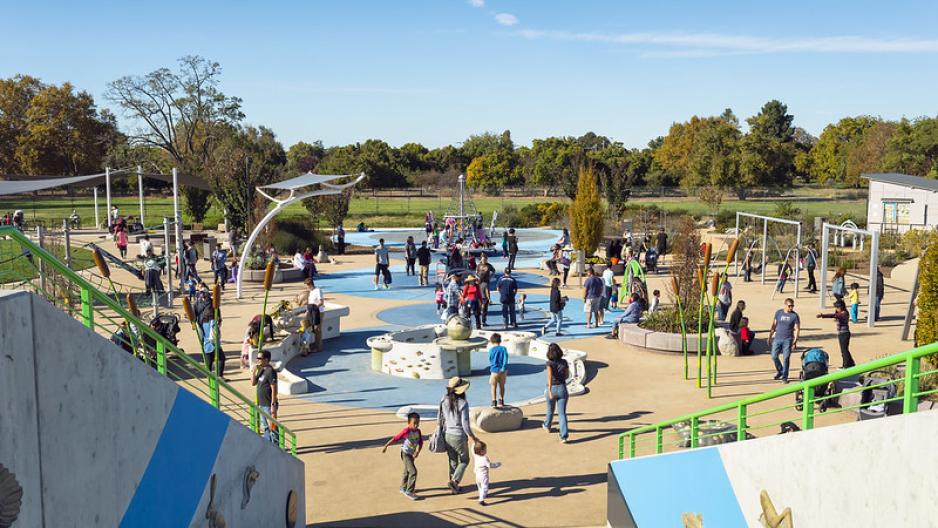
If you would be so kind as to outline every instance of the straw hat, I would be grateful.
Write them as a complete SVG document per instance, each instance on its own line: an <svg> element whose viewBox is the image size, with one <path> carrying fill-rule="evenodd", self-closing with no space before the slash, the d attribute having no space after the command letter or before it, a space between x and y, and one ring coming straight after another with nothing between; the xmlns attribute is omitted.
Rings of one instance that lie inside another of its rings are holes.
<svg viewBox="0 0 938 528"><path fill-rule="evenodd" d="M478 280L476 276L472 275L468 275L464 280L466 282L474 282Z"/></svg>
<svg viewBox="0 0 938 528"><path fill-rule="evenodd" d="M448 382L448 389L452 389L455 394L461 394L465 393L468 388L470 384L469 380L463 379L457 376L451 377Z"/></svg>

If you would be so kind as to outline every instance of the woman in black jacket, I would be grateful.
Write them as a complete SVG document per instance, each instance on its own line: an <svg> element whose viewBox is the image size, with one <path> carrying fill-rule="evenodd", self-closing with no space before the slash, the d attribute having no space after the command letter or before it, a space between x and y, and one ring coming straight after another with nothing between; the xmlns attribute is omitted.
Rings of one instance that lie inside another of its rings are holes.
<svg viewBox="0 0 938 528"><path fill-rule="evenodd" d="M560 287L561 283L560 279L555 277L551 282L550 299L549 306L550 318L543 327L541 333L542 335L546 334L548 327L555 322L555 336L562 336L561 327L563 315L563 309L566 303L566 297L561 296Z"/></svg>

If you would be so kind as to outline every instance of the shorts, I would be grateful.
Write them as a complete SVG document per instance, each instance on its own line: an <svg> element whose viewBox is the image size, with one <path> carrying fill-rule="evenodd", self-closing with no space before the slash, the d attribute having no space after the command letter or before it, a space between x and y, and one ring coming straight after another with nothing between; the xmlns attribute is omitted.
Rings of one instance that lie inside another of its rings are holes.
<svg viewBox="0 0 938 528"><path fill-rule="evenodd" d="M597 313L602 311L602 298L586 298L584 305L584 313Z"/></svg>
<svg viewBox="0 0 938 528"><path fill-rule="evenodd" d="M489 383L492 386L500 385L504 386L506 384L507 376L507 371L502 371L490 374Z"/></svg>

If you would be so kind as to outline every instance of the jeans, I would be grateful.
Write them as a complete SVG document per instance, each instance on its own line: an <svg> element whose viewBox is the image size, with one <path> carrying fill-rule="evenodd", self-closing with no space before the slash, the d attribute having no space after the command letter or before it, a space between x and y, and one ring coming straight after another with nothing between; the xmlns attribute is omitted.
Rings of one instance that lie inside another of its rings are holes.
<svg viewBox="0 0 938 528"><path fill-rule="evenodd" d="M856 323L858 322L858 320L859 304L851 304L850 307L850 316L851 322Z"/></svg>
<svg viewBox="0 0 938 528"><path fill-rule="evenodd" d="M449 478L458 485L469 463L468 436L444 434L444 438L449 465Z"/></svg>
<svg viewBox="0 0 938 528"><path fill-rule="evenodd" d="M263 438L273 443L277 443L277 435L271 431L270 423L265 414L259 414L259 427L263 433ZM268 415L271 415L271 406L260 406L258 407Z"/></svg>
<svg viewBox="0 0 938 528"><path fill-rule="evenodd" d="M515 261L517 254L518 253L509 253L508 259L509 258L508 264L506 269L512 270L512 272L515 268Z"/></svg>
<svg viewBox="0 0 938 528"><path fill-rule="evenodd" d="M407 492L413 493L415 491L415 487L417 476L417 470L415 464L414 457L403 452L400 452L404 467L401 484L401 489Z"/></svg>
<svg viewBox="0 0 938 528"><path fill-rule="evenodd" d="M557 312L549 312L550 318L547 322L543 327L545 333L552 323L556 325L555 332L560 335L562 325L563 311Z"/></svg>
<svg viewBox="0 0 938 528"><path fill-rule="evenodd" d="M480 302L477 298L472 300L467 300L465 303L466 309L466 313L467 317L474 318L475 322L476 328L481 328L481 315Z"/></svg>
<svg viewBox="0 0 938 528"><path fill-rule="evenodd" d="M730 305L718 301L716 308L717 315L717 320L721 321L725 321L727 313L729 309Z"/></svg>
<svg viewBox="0 0 938 528"><path fill-rule="evenodd" d="M779 293L783 293L783 290L785 285L787 281L787 277L780 277L777 283L777 287L776 291Z"/></svg>
<svg viewBox="0 0 938 528"><path fill-rule="evenodd" d="M560 384L550 386L550 393L555 399L546 398L546 412L544 424L546 428L550 428L552 423L554 411L557 410L561 439L566 439L568 436L568 426L566 412L566 408L568 397L566 385Z"/></svg>
<svg viewBox="0 0 938 528"><path fill-rule="evenodd" d="M808 283L808 290L811 292L815 292L817 289L816 279L814 274L815 268L814 266L807 267Z"/></svg>
<svg viewBox="0 0 938 528"><path fill-rule="evenodd" d="M787 381L789 372L791 350L792 346L792 338L782 339L775 337L773 340L771 350L771 356L778 374L780 374L782 379ZM783 354L784 366L779 359L779 354Z"/></svg>
<svg viewBox="0 0 938 528"><path fill-rule="evenodd" d="M848 368L856 365L849 350L849 346L851 335L850 331L837 334L842 358L842 368Z"/></svg>
<svg viewBox="0 0 938 528"><path fill-rule="evenodd" d="M406 258L406 264L405 273L408 275L414 275L416 274L415 270L415 266L416 258Z"/></svg>
<svg viewBox="0 0 938 528"><path fill-rule="evenodd" d="M502 309L502 315L505 326L517 326L516 317L515 302L509 303L503 302L501 303Z"/></svg>
<svg viewBox="0 0 938 528"><path fill-rule="evenodd" d="M609 310L610 301L612 294L612 287L604 286L603 296L602 298L601 305L603 310Z"/></svg>
<svg viewBox="0 0 938 528"><path fill-rule="evenodd" d="M224 290L225 284L227 280L227 269L219 269L214 271L214 284L221 284L221 288Z"/></svg>
<svg viewBox="0 0 938 528"><path fill-rule="evenodd" d="M882 298L878 296L876 300L875 307L874 317L874 321L879 320L880 316L880 307L882 300Z"/></svg>

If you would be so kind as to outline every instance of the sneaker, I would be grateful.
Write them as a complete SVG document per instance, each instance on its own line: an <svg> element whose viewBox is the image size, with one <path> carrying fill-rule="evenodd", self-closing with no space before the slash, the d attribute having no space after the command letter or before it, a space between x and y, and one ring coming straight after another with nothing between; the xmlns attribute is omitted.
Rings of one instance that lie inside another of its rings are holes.
<svg viewBox="0 0 938 528"><path fill-rule="evenodd" d="M780 380L782 376L779 372L778 374L777 374L772 378L775 380Z"/></svg>
<svg viewBox="0 0 938 528"><path fill-rule="evenodd" d="M481 506L487 506L486 502L482 500L481 500L477 503Z"/></svg>
<svg viewBox="0 0 938 528"><path fill-rule="evenodd" d="M498 405L500 407L504 407L505 405L504 401L503 399L499 399L498 402L499 402Z"/></svg>
<svg viewBox="0 0 938 528"><path fill-rule="evenodd" d="M379 290L379 286L377 285L375 285L374 288L375 291Z"/></svg>
<svg viewBox="0 0 938 528"><path fill-rule="evenodd" d="M415 501L419 499L419 498L415 493L411 492L406 492L405 490L404 494L407 498L413 501Z"/></svg>
<svg viewBox="0 0 938 528"><path fill-rule="evenodd" d="M551 428L546 425L547 424L542 423L541 425L542 429L549 433L551 432Z"/></svg>
<svg viewBox="0 0 938 528"><path fill-rule="evenodd" d="M566 444L568 443L568 439L566 438L561 438L559 443Z"/></svg>
<svg viewBox="0 0 938 528"><path fill-rule="evenodd" d="M495 408L497 406L496 404L496 400L492 400L491 403L491 407Z"/></svg>
<svg viewBox="0 0 938 528"><path fill-rule="evenodd" d="M557 337L566 335L564 333L560 332L556 332L555 335Z"/></svg>

